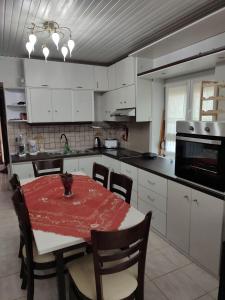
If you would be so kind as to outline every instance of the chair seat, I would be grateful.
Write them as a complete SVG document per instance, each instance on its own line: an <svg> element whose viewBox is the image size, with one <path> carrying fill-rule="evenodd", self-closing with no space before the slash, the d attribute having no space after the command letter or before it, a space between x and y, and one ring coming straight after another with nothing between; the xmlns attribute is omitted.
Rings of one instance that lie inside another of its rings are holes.
<svg viewBox="0 0 225 300"><path fill-rule="evenodd" d="M125 298L132 294L136 289L138 285L137 280L135 274L134 268L130 268L129 270L126 270L116 273L102 276L103 296L104 300L117 300ZM96 300L95 272L94 271L93 257L91 254L80 258L75 261L70 265L68 269L71 276L77 287L82 294L90 299Z"/></svg>
<svg viewBox="0 0 225 300"><path fill-rule="evenodd" d="M36 263L46 263L53 262L55 261L55 257L53 253L50 253L39 255L37 249L35 242L33 242L33 261ZM85 252L85 248L78 248L80 249L75 249L64 253L64 258L66 258L80 253ZM22 251L24 257L26 257L26 250L24 245Z"/></svg>

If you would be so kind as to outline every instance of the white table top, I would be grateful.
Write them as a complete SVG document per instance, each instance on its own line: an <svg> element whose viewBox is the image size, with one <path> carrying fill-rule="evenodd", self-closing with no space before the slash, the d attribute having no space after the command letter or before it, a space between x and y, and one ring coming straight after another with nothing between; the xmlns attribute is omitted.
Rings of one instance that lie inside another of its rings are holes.
<svg viewBox="0 0 225 300"><path fill-rule="evenodd" d="M85 241L81 238L70 236L66 236L58 234L47 232L46 232L39 230L33 230L33 233L38 252L40 254L44 254L57 250L82 243ZM142 221L144 219L144 215L133 207L130 207L129 211L127 213L125 218L121 224L119 228L120 229L124 229L135 225ZM37 179L38 178L33 178L29 179L21 180L21 185L23 185L29 182L31 182ZM82 172L75 172L74 175L87 175Z"/></svg>

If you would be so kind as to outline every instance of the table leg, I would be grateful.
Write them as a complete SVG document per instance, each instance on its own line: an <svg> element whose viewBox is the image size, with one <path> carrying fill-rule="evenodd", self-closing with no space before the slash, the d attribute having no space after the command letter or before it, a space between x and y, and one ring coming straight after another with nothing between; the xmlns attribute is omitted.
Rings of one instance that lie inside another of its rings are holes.
<svg viewBox="0 0 225 300"><path fill-rule="evenodd" d="M222 245L222 254L221 258L220 273L220 280L219 289L218 300L224 300L225 298L225 240Z"/></svg>
<svg viewBox="0 0 225 300"><path fill-rule="evenodd" d="M58 299L61 300L66 300L66 292L65 283L64 268L63 251L59 251L61 250L54 252L56 259L56 273L57 277L58 295Z"/></svg>

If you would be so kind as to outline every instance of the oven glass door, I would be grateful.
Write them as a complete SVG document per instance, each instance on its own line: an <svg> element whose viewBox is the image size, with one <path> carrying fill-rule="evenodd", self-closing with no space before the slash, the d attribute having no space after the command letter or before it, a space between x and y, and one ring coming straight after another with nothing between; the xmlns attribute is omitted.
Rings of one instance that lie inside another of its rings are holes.
<svg viewBox="0 0 225 300"><path fill-rule="evenodd" d="M225 174L225 157L223 141L221 138L212 138L200 136L181 136L177 135L176 140L176 163L175 172L177 176L205 185L214 189L225 190L225 180L224 182Z"/></svg>

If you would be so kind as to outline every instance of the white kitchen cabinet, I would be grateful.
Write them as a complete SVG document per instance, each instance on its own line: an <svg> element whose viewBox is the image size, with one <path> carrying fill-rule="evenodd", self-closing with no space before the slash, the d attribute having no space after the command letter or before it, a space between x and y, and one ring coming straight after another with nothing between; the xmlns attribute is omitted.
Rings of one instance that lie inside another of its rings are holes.
<svg viewBox="0 0 225 300"><path fill-rule="evenodd" d="M187 253L189 252L189 243L190 221L190 216L191 194L191 188L185 186L168 180L168 195L167 218L167 238L172 242L179 248Z"/></svg>
<svg viewBox="0 0 225 300"><path fill-rule="evenodd" d="M114 121L117 119L113 116L110 115L115 111L118 101L116 90L114 90L106 93L104 93L103 97L103 101L104 105L102 107L102 119L105 121Z"/></svg>
<svg viewBox="0 0 225 300"><path fill-rule="evenodd" d="M52 111L51 90L47 88L31 88L26 90L27 100L28 118L28 122L33 123L43 123L52 122L53 113Z"/></svg>
<svg viewBox="0 0 225 300"><path fill-rule="evenodd" d="M151 190L139 185L138 190L138 194L140 199L153 206L162 212L166 214L167 210L167 198L160 195L156 193Z"/></svg>
<svg viewBox="0 0 225 300"><path fill-rule="evenodd" d="M51 79L54 73L52 71L52 63L50 62L46 62L42 60L31 60L26 59L25 58L24 63L25 84L28 87L51 87Z"/></svg>
<svg viewBox="0 0 225 300"><path fill-rule="evenodd" d="M95 85L94 90L97 91L108 91L109 87L108 76L108 69L107 67L99 66L94 66L94 81Z"/></svg>
<svg viewBox="0 0 225 300"><path fill-rule="evenodd" d="M81 122L90 121L94 121L94 96L93 91L88 91L80 90L81 91L76 90L78 91L73 91L73 115L72 117L74 122Z"/></svg>
<svg viewBox="0 0 225 300"><path fill-rule="evenodd" d="M220 251L221 249L222 225L223 215L224 201L221 200L196 190L192 189L191 221L190 232L190 255L217 276L219 273Z"/></svg>
<svg viewBox="0 0 225 300"><path fill-rule="evenodd" d="M118 88L130 85L135 83L136 74L135 69L135 58L133 57L128 57L120 61L115 64L115 72L116 84L116 88Z"/></svg>
<svg viewBox="0 0 225 300"><path fill-rule="evenodd" d="M117 102L116 107L117 109L134 108L136 107L135 98L135 85L132 85L130 86L118 89L114 91L115 93Z"/></svg>
<svg viewBox="0 0 225 300"><path fill-rule="evenodd" d="M130 204L131 206L137 209L138 209L138 199L137 190L136 192L133 188L132 190Z"/></svg>
<svg viewBox="0 0 225 300"><path fill-rule="evenodd" d="M12 174L16 174L18 175L20 180L24 179L33 178L34 176L33 167L31 162L24 162L22 163L13 163L11 166L11 170Z"/></svg>
<svg viewBox="0 0 225 300"><path fill-rule="evenodd" d="M95 85L94 82L94 66L90 65L76 64L71 64L72 71L71 69L71 71L73 75L72 80L72 84L71 88L80 89L87 89L94 90Z"/></svg>
<svg viewBox="0 0 225 300"><path fill-rule="evenodd" d="M149 203L148 203L144 201L138 197L138 211L139 209L142 213L146 214L150 211L152 211L152 219L151 223L152 227L165 236L166 234L166 214L165 214L160 211L155 207Z"/></svg>
<svg viewBox="0 0 225 300"><path fill-rule="evenodd" d="M102 164L108 168L109 168L109 171L112 172L120 173L121 170L120 161L103 155L102 160Z"/></svg>
<svg viewBox="0 0 225 300"><path fill-rule="evenodd" d="M115 64L114 64L108 67L108 76L109 90L113 90L116 89L116 79L115 68Z"/></svg>
<svg viewBox="0 0 225 300"><path fill-rule="evenodd" d="M139 169L138 172L138 184L144 187L149 189L158 194L161 195L166 198L167 196L167 181L166 179L162 177L146 171Z"/></svg>
<svg viewBox="0 0 225 300"><path fill-rule="evenodd" d="M72 157L74 158L64 158L63 163L63 172L69 172L67 173L74 172L78 172L79 170L79 160L80 159Z"/></svg>
<svg viewBox="0 0 225 300"><path fill-rule="evenodd" d="M72 122L72 107L73 95L72 90L59 89L56 89L52 90L52 104L53 118L53 122Z"/></svg>
<svg viewBox="0 0 225 300"><path fill-rule="evenodd" d="M137 169L137 168L128 164L121 162L121 174L123 174L129 177L133 180L133 184L132 189L133 190L137 192L137 175L138 177L137 172L138 174Z"/></svg>
<svg viewBox="0 0 225 300"><path fill-rule="evenodd" d="M92 173L93 165L94 162L101 164L102 164L102 156L100 155L96 156L80 157L79 160L79 171L81 171L85 173L87 175L91 177L92 177Z"/></svg>
<svg viewBox="0 0 225 300"><path fill-rule="evenodd" d="M136 82L136 93L135 97L136 101L136 122L147 122L152 120L152 82L149 80L142 79L137 77Z"/></svg>

